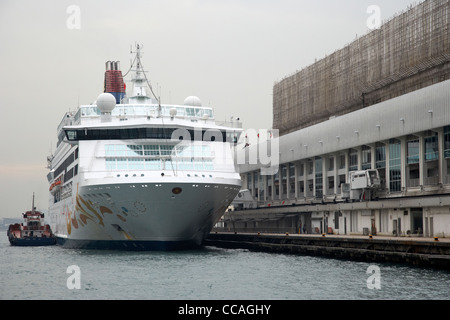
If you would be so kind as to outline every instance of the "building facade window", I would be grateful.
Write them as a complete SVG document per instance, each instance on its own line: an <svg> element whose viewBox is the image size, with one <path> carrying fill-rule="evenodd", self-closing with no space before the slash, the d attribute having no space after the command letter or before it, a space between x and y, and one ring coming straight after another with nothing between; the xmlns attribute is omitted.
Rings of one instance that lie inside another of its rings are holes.
<svg viewBox="0 0 450 320"><path fill-rule="evenodd" d="M344 169L346 165L345 160L345 155L340 155L339 158L339 169Z"/></svg>
<svg viewBox="0 0 450 320"><path fill-rule="evenodd" d="M375 149L375 159L376 169L386 168L386 149L385 145L381 143L377 143Z"/></svg>
<svg viewBox="0 0 450 320"><path fill-rule="evenodd" d="M357 171L358 169L358 151L354 149L350 149L349 152L349 171Z"/></svg>
<svg viewBox="0 0 450 320"><path fill-rule="evenodd" d="M304 165L302 162L299 166L299 170L298 177L303 177L304 175Z"/></svg>
<svg viewBox="0 0 450 320"><path fill-rule="evenodd" d="M312 161L310 160L307 162L308 174L309 175L313 174L313 167L314 165Z"/></svg>
<svg viewBox="0 0 450 320"><path fill-rule="evenodd" d="M250 192L252 191L252 175L253 174L249 173L247 175L247 189L251 191Z"/></svg>
<svg viewBox="0 0 450 320"><path fill-rule="evenodd" d="M408 164L412 164L419 163L419 139L415 139L413 140L409 140L407 143L407 162Z"/></svg>
<svg viewBox="0 0 450 320"><path fill-rule="evenodd" d="M328 162L328 171L334 171L334 157L329 157Z"/></svg>
<svg viewBox="0 0 450 320"><path fill-rule="evenodd" d="M371 166L371 153L372 155L371 148L368 146L363 146L362 149L362 170L367 170L372 169Z"/></svg>
<svg viewBox="0 0 450 320"><path fill-rule="evenodd" d="M257 171L256 170L253 174L253 184L254 192L254 196L257 200L258 197L259 189L259 172Z"/></svg>
<svg viewBox="0 0 450 320"><path fill-rule="evenodd" d="M289 198L293 198L295 195L295 165L291 163L289 165Z"/></svg>
<svg viewBox="0 0 450 320"><path fill-rule="evenodd" d="M266 176L267 182L267 196L269 200L271 200L273 196L273 176Z"/></svg>
<svg viewBox="0 0 450 320"><path fill-rule="evenodd" d="M281 185L282 191L282 199L286 199L287 195L287 165L281 165L281 179L282 187Z"/></svg>
<svg viewBox="0 0 450 320"><path fill-rule="evenodd" d="M439 150L438 135L436 132L428 131L425 136L424 140L425 148L425 153L424 158L425 156L424 175L424 185L434 185L439 183Z"/></svg>
<svg viewBox="0 0 450 320"><path fill-rule="evenodd" d="M436 134L426 137L425 138L425 161L433 161L438 159L439 157L438 137L437 134Z"/></svg>
<svg viewBox="0 0 450 320"><path fill-rule="evenodd" d="M450 126L446 126L445 128L444 126L444 157L448 159L449 157L450 159Z"/></svg>
<svg viewBox="0 0 450 320"><path fill-rule="evenodd" d="M319 157L316 157L315 162L315 197L318 198L322 198L323 196L323 159Z"/></svg>
<svg viewBox="0 0 450 320"><path fill-rule="evenodd" d="M278 170L278 171L274 176L274 181L275 195L274 193L275 199L279 199L280 191L280 170Z"/></svg>
<svg viewBox="0 0 450 320"><path fill-rule="evenodd" d="M260 201L264 201L266 200L265 197L266 181L266 177L262 175L259 175L259 199Z"/></svg>
<svg viewBox="0 0 450 320"><path fill-rule="evenodd" d="M401 141L396 139L391 139L389 146L389 176L390 180L389 187L390 192L401 192Z"/></svg>
<svg viewBox="0 0 450 320"><path fill-rule="evenodd" d="M407 158L406 179L407 187L416 187L420 185L420 172L419 163L420 159L419 142L419 138L411 136L407 142Z"/></svg>

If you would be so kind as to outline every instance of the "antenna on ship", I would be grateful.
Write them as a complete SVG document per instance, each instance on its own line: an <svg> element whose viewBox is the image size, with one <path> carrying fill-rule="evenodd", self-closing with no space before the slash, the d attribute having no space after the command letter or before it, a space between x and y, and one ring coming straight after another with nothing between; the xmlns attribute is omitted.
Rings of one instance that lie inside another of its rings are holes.
<svg viewBox="0 0 450 320"><path fill-rule="evenodd" d="M34 200L34 193L33 191L32 202L32 213L33 215L35 211Z"/></svg>
<svg viewBox="0 0 450 320"><path fill-rule="evenodd" d="M130 98L138 101L134 101L138 103L146 102L145 100L149 99L146 93L144 82L144 80L158 104L157 113L158 111L158 117L161 117L161 112L162 110L160 101L160 97L156 95L151 84L148 79L145 72L141 61L141 57L142 53L141 50L143 46L139 44L136 44L136 52L131 51L131 53L135 53L135 58L133 64L133 66L136 61L136 70L135 68L136 76L132 80L133 83L134 81L133 96Z"/></svg>

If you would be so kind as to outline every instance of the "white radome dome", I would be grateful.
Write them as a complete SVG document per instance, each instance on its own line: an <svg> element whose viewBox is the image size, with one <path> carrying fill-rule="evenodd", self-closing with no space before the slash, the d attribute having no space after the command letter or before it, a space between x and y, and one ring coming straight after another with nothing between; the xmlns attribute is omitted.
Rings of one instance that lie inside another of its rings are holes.
<svg viewBox="0 0 450 320"><path fill-rule="evenodd" d="M195 106L200 107L202 106L202 102L201 101L198 97L194 96L188 96L184 101L184 105L189 106Z"/></svg>
<svg viewBox="0 0 450 320"><path fill-rule="evenodd" d="M98 96L96 103L97 107L99 108L102 113L111 113L114 108L115 108L116 104L116 99L112 94L108 93L103 93Z"/></svg>

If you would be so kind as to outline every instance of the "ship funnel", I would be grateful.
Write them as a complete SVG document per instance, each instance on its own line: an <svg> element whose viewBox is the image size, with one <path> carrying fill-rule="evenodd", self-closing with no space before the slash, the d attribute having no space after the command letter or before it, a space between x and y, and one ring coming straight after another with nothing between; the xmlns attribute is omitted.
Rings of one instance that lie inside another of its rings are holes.
<svg viewBox="0 0 450 320"><path fill-rule="evenodd" d="M122 73L120 69L120 61L107 61L106 64L105 81L104 88L104 92L112 94L115 98L116 104L120 104L125 95L125 85L123 79Z"/></svg>

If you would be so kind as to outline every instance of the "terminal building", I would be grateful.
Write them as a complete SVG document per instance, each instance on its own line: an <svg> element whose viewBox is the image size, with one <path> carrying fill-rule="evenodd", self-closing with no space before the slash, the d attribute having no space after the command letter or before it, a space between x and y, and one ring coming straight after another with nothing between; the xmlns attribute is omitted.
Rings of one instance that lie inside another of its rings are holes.
<svg viewBox="0 0 450 320"><path fill-rule="evenodd" d="M233 207L224 217L223 226L230 231L352 234L439 237L450 237L450 48L449 44L450 0L428 0L397 15L382 25L380 29L372 31L344 48L275 84L273 106L273 127L279 130L279 138L274 136L255 143L246 142L246 147L238 147L239 152L247 153L246 162L239 164L243 184L242 190ZM252 149L271 143L278 138L279 152L277 170L268 175L263 164L247 159Z"/></svg>

